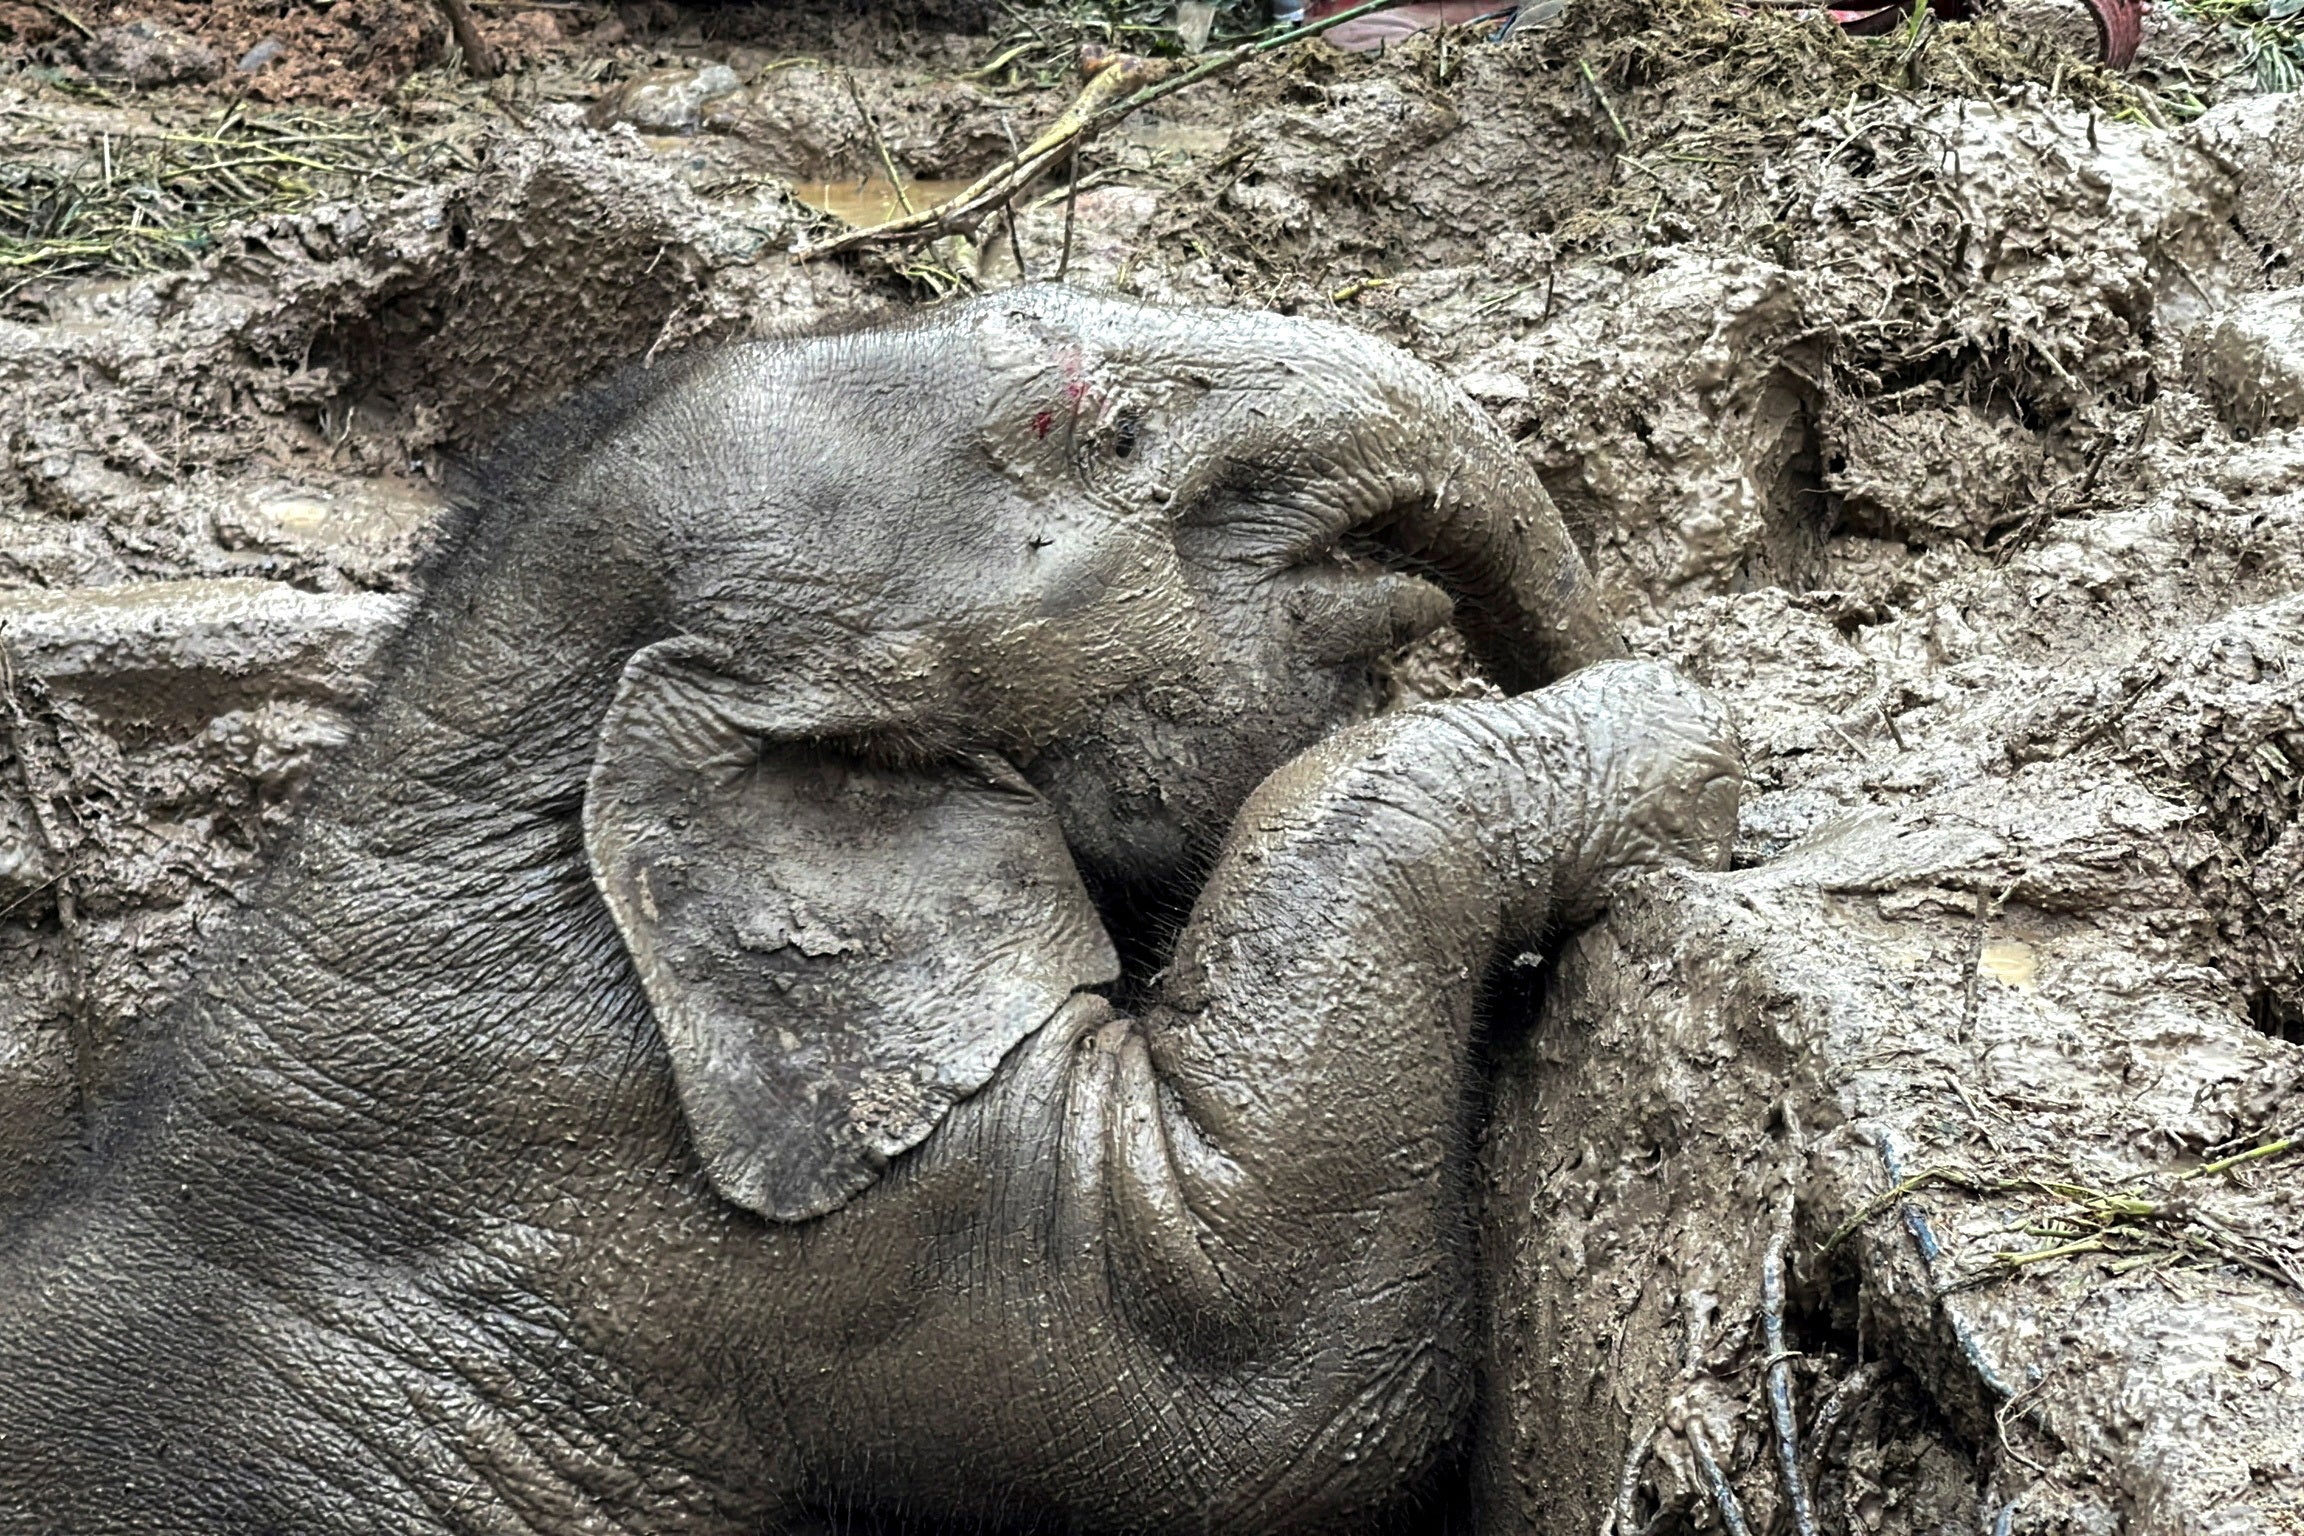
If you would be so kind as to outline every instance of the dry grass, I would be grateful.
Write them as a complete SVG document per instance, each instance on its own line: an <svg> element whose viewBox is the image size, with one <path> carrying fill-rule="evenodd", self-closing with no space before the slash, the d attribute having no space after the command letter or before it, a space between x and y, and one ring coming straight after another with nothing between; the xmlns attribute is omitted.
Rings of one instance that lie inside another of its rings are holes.
<svg viewBox="0 0 2304 1536"><path fill-rule="evenodd" d="M2171 1266L2231 1266L2304 1293L2304 1246L2286 1234L2241 1231L2211 1212L2194 1191L2201 1181L2231 1176L2304 1151L2304 1133L2261 1139L2254 1146L2163 1180L2159 1188L2110 1191L2063 1179L2006 1176L1963 1167L1943 1166L1921 1170L1864 1204L1818 1250L1827 1254L1865 1224L1924 1187L1947 1187L1973 1194L2022 1194L2046 1201L2012 1229L2036 1240L2033 1246L1995 1251L1939 1284L1944 1294L1985 1285L2036 1265L2099 1257L2113 1274Z"/></svg>
<svg viewBox="0 0 2304 1536"><path fill-rule="evenodd" d="M977 77L996 84L1045 88L1065 83L1076 76L1081 47L1092 45L1148 56L1169 57L1185 52L1176 24L1177 7L1173 0L1006 0L1006 23L995 40L988 63L975 72ZM1209 47L1241 42L1266 30L1265 8L1255 0L1217 0Z"/></svg>
<svg viewBox="0 0 2304 1536"><path fill-rule="evenodd" d="M2184 0L2182 10L2217 26L2224 41L2232 47L2260 90L2268 92L2294 91L2304 87L2304 0Z"/></svg>
<svg viewBox="0 0 2304 1536"><path fill-rule="evenodd" d="M261 216L292 214L333 198L370 198L421 182L441 146L411 139L384 112L328 113L294 109L254 113L237 104L206 118L124 132L99 126L72 137L27 112L0 139L0 299L44 278L148 272L189 265L205 255L228 227Z"/></svg>
<svg viewBox="0 0 2304 1536"><path fill-rule="evenodd" d="M1539 38L1545 62L1579 77L1598 130L1644 174L1624 179L1622 195L1585 210L1557 231L1563 244L1614 245L1623 233L1613 227L1628 208L1642 213L1653 203L1707 222L1742 193L1762 162L1796 139L1803 125L1860 101L1900 95L1987 99L2013 88L2029 86L2108 120L2167 121L2171 108L2119 74L1987 21L1941 26L1923 12L1917 23L1885 37L1854 37L1812 12L1736 10L1718 0L1597 0L1571 10L1569 25Z"/></svg>

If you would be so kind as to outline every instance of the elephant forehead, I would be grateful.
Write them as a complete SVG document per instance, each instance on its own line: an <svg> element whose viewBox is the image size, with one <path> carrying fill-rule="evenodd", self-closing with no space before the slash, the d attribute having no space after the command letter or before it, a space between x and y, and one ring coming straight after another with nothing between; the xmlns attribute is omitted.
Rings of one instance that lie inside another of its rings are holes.
<svg viewBox="0 0 2304 1536"><path fill-rule="evenodd" d="M976 427L983 462L1025 496L1065 495L1167 521L1230 517L1237 503L1226 488L1315 509L1325 498L1345 520L1370 499L1372 479L1398 476L1401 443L1446 441L1449 431L1432 432L1431 397L1389 354L1363 338L1333 339L1326 329L1271 316L1145 314L1134 332L1099 325L1084 335L1022 308L981 313L974 331L985 374ZM1461 423L1468 437L1486 426L1476 418Z"/></svg>
<svg viewBox="0 0 2304 1536"><path fill-rule="evenodd" d="M1401 351L1350 327L1260 311L1162 307L1051 286L1018 290L961 307L954 318L963 324L988 375L1009 385L1090 382L1101 372L1135 385L1160 381L1195 384L1208 391L1285 392L1358 411L1411 405L1394 386L1429 371Z"/></svg>
<svg viewBox="0 0 2304 1536"><path fill-rule="evenodd" d="M1193 347L1170 326L1127 331L1048 324L1028 312L1011 311L984 316L973 338L988 385L981 416L987 430L1005 433L1025 424L1035 442L1059 435L1063 425L1100 419L1116 410L1135 408L1158 398L1173 406L1195 402L1219 393L1273 393L1283 389L1296 371L1277 350L1243 348L1237 335L1228 346Z"/></svg>
<svg viewBox="0 0 2304 1536"><path fill-rule="evenodd" d="M1083 428L1114 410L1117 392L1099 353L1072 328L1047 324L1029 310L1007 308L982 314L973 329L973 341L987 383L976 426L989 457L1013 475L1040 465L1055 471L1068 465L1070 448Z"/></svg>
<svg viewBox="0 0 2304 1536"><path fill-rule="evenodd" d="M991 498L996 504L923 505L914 511L908 536L894 541L879 574L887 597L902 613L923 618L1042 620L1171 600L1178 589L1174 549L1158 518L1122 514L1077 495L1008 496Z"/></svg>

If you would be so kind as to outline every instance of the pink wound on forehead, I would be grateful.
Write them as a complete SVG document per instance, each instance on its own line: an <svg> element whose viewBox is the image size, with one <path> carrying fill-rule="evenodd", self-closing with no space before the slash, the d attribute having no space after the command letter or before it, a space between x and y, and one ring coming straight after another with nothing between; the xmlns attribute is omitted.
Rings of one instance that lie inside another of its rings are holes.
<svg viewBox="0 0 2304 1536"><path fill-rule="evenodd" d="M1086 374L1084 353L1077 349L1065 349L1057 352L1054 359L1062 379L1060 397L1063 414L1075 420L1093 406L1098 397ZM1053 408L1038 412L1032 420L1036 436L1044 438L1052 428L1058 411Z"/></svg>

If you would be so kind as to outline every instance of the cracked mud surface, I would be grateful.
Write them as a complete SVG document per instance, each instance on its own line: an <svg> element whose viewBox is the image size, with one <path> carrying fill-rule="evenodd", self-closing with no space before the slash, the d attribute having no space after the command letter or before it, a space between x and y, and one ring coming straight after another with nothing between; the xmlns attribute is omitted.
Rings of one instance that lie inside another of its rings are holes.
<svg viewBox="0 0 2304 1536"><path fill-rule="evenodd" d="M1425 38L1377 58L1308 47L1175 97L1084 155L1067 277L1160 299L1280 307L1366 326L1445 368L1519 440L1583 540L1637 651L1676 662L1730 701L1753 769L1735 871L1646 886L1534 977L1540 1009L1500 999L1482 1172L1491 1356L1462 1520L1487 1531L1597 1529L1614 1505L1657 1530L1718 1528L1709 1455L1754 1531L1789 1517L1764 1390L1761 1265L1786 1233L1788 1384L1821 1530L2297 1532L2304 1510L2304 1160L2242 1156L2304 1125L2304 194L2304 103L2218 83L2211 46L2159 15L2133 86L1997 25L1941 28L1918 50L1679 0L1643 15L1603 3L1504 47ZM983 16L958 10L738 22L739 7L486 10L513 72L492 88L459 81L425 6L343 0L297 25L371 28L369 56L279 32L298 57L239 74L261 6L84 5L92 29L144 15L184 32L218 63L146 90L105 78L43 9L0 4L23 66L0 80L6 160L55 179L162 133L225 135L284 102L360 133L389 118L408 157L213 230L195 266L0 284L0 612L9 663L0 751L0 1197L17 1198L71 1152L82 1103L107 1095L359 707L366 662L409 609L458 462L509 420L626 361L717 338L831 323L1055 271L1068 239L1061 186L1036 191L1010 241L794 266L783 253L834 224L793 189L856 180L878 161L842 72L909 177L968 178L1059 111L1071 82L995 68ZM1411 686L1450 687L1445 657L1404 664Z"/></svg>

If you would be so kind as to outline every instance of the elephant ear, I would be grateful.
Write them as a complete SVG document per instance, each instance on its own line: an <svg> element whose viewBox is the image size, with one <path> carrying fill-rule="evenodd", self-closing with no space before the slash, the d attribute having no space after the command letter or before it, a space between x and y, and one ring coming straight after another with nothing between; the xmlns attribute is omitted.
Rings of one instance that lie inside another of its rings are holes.
<svg viewBox="0 0 2304 1536"><path fill-rule="evenodd" d="M873 1182L891 1158L923 1141L952 1106L987 1083L1011 1048L1047 1020L1075 990L1116 978L1117 961L1047 804L998 759L917 766L882 765L820 739L823 723L791 718L771 689L737 682L694 659L692 641L643 650L628 666L602 731L583 812L591 871L631 954L668 1052L685 1118L709 1176L723 1197L776 1221L800 1221L834 1210Z"/></svg>

